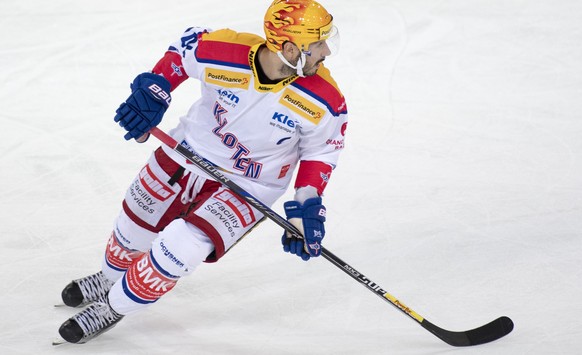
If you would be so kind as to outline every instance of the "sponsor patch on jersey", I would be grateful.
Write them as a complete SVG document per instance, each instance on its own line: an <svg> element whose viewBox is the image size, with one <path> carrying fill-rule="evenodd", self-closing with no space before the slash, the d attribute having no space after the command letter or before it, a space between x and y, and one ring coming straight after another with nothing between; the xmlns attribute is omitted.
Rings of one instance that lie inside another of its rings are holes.
<svg viewBox="0 0 582 355"><path fill-rule="evenodd" d="M282 95L278 103L280 103L308 120L316 125L319 123L324 115L325 111L321 108L312 102L308 100L304 97L300 95L289 89L286 89Z"/></svg>
<svg viewBox="0 0 582 355"><path fill-rule="evenodd" d="M345 136L347 128L347 122L344 122L341 127L341 128L340 132L342 136Z"/></svg>
<svg viewBox="0 0 582 355"><path fill-rule="evenodd" d="M239 103L240 99L237 95L232 92L232 91L220 88L216 90L219 96L218 95L218 100L220 100L224 105L234 107Z"/></svg>
<svg viewBox="0 0 582 355"><path fill-rule="evenodd" d="M280 171L278 178L279 179L284 178L286 176L290 169L290 165L288 164L284 166L283 166Z"/></svg>
<svg viewBox="0 0 582 355"><path fill-rule="evenodd" d="M205 68L205 81L209 83L223 87L232 88L237 88L248 89L250 82L250 74L224 70L212 68Z"/></svg>
<svg viewBox="0 0 582 355"><path fill-rule="evenodd" d="M327 145L330 145L335 147L335 150L343 149L345 140L343 139L328 139L326 142Z"/></svg>

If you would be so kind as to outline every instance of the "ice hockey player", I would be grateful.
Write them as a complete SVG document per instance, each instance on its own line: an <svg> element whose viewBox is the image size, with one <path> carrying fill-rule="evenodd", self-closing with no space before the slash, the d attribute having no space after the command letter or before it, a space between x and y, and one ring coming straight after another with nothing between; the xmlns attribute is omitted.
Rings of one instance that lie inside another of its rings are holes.
<svg viewBox="0 0 582 355"><path fill-rule="evenodd" d="M226 170L225 175L270 207L287 189L297 168L294 199L284 203L285 216L305 234L302 240L283 234L282 241L284 251L294 254L304 260L319 256L324 235L325 210L321 197L343 148L347 121L347 108L344 98L323 61L337 49L339 37L331 16L325 8L314 0L275 0L267 9L264 19L265 38L252 34L196 27L188 29L166 52L151 71L137 75L131 85L131 94L117 110L114 121L126 130L125 139L143 142L148 139L150 129L159 124L171 100L171 92L189 77L201 81L201 96L169 134L182 145ZM70 282L61 293L66 306L84 308L61 325L59 333L67 343L84 343L114 326L125 316L143 310L174 288L180 278L191 273L203 262L216 262L264 217L261 213L167 147L160 147L154 152L129 186L107 244L100 272Z"/></svg>

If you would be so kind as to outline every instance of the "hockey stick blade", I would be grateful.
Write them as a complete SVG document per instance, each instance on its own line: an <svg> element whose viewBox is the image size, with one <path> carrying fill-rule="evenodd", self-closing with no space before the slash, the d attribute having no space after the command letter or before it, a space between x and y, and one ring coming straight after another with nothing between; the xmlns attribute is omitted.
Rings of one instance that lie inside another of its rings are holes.
<svg viewBox="0 0 582 355"><path fill-rule="evenodd" d="M513 328L513 322L507 317L501 317L485 325L471 330L458 332L445 330L428 321L384 290L376 283L371 280L328 250L324 246L320 255L371 291L414 320L427 330L448 344L453 346L460 347L484 344L498 339L510 333ZM221 183L263 214L268 218L291 234L302 238L302 234L296 227L259 200L254 197L223 174L224 169L215 165L184 147L163 131L155 127L150 130L151 134L183 157L192 164L198 167L215 180Z"/></svg>
<svg viewBox="0 0 582 355"><path fill-rule="evenodd" d="M494 341L503 337L511 332L514 326L513 322L509 317L503 316L480 327L466 331L451 331L443 329L437 326L425 319L420 323L422 327L426 329L451 346L460 347L471 346L478 345Z"/></svg>
<svg viewBox="0 0 582 355"><path fill-rule="evenodd" d="M465 331L451 331L438 327L426 319L392 295L384 290L382 287L351 266L328 250L323 247L322 256L369 290L393 306L443 341L452 346L460 347L477 345L487 343L501 338L510 333L513 329L513 323L510 318L503 316L489 323L474 329Z"/></svg>

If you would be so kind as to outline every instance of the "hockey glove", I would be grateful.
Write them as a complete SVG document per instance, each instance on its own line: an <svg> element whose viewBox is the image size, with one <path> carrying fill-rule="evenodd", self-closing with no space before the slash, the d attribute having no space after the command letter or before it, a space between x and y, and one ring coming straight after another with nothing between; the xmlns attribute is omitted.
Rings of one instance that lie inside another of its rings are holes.
<svg viewBox="0 0 582 355"><path fill-rule="evenodd" d="M306 261L321 254L321 243L325 234L324 223L326 219L326 210L322 203L322 199L318 197L306 199L302 206L298 201L289 201L284 204L285 213L289 222L298 228L303 234L303 238L295 237L286 232L283 234L282 241L284 251L297 255Z"/></svg>
<svg viewBox="0 0 582 355"><path fill-rule="evenodd" d="M149 73L142 73L136 77L130 87L132 92L126 101L120 105L116 112L114 121L129 132L123 137L127 140L140 138L152 128L158 125L161 121L163 116L171 101L170 91L171 87L169 81L160 75Z"/></svg>

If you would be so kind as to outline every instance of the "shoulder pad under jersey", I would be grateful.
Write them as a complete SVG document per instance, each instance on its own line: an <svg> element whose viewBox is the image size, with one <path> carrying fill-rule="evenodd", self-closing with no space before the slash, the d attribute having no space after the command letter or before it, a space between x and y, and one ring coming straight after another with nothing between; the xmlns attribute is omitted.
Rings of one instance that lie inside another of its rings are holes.
<svg viewBox="0 0 582 355"><path fill-rule="evenodd" d="M196 57L199 62L216 64L236 67L249 69L249 49L256 44L265 42L265 40L259 36L248 33L239 33L229 29L223 29L214 32L206 33L202 35L196 51Z"/></svg>
<svg viewBox="0 0 582 355"><path fill-rule="evenodd" d="M331 76L329 70L322 65L314 76L300 77L290 85L302 91L327 107L333 116L338 116L342 114L347 114L347 106L344 97L335 81Z"/></svg>

